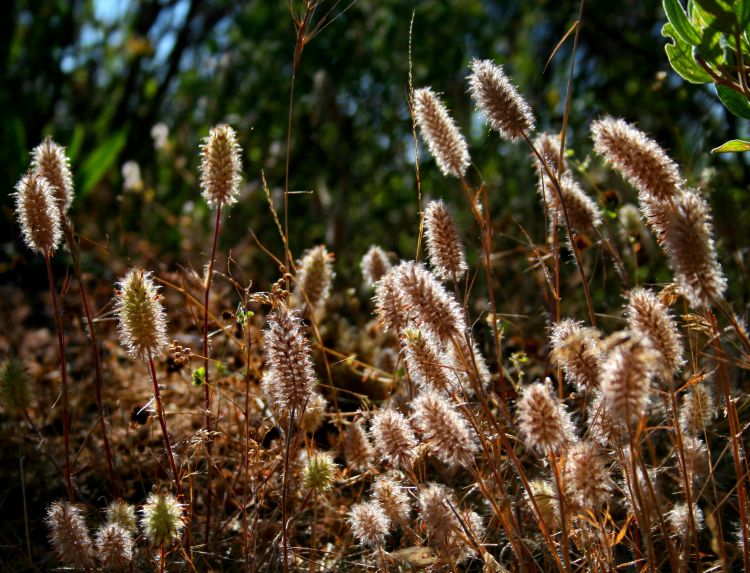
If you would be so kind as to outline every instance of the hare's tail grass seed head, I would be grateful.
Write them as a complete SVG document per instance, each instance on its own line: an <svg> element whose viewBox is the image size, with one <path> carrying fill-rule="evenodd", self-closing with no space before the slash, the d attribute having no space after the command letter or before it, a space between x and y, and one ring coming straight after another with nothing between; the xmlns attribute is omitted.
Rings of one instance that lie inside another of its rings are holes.
<svg viewBox="0 0 750 573"><path fill-rule="evenodd" d="M337 469L336 465L331 454L327 452L316 452L307 457L307 462L302 473L302 483L306 489L321 493L331 488L333 485Z"/></svg>
<svg viewBox="0 0 750 573"><path fill-rule="evenodd" d="M465 252L459 233L452 216L446 204L441 200L435 200L429 202L424 212L424 224L426 243L430 264L436 276L443 280L459 280L468 269Z"/></svg>
<svg viewBox="0 0 750 573"><path fill-rule="evenodd" d="M380 505L375 501L369 501L356 504L352 507L348 521L354 537L360 544L365 545L373 549L378 549L383 547L385 543L385 538L389 531L390 525L390 521Z"/></svg>
<svg viewBox="0 0 750 573"><path fill-rule="evenodd" d="M384 460L391 462L396 468L409 468L416 454L417 441L413 431L405 417L399 412L389 409L380 409L373 417L371 424L371 431L376 449Z"/></svg>
<svg viewBox="0 0 750 573"><path fill-rule="evenodd" d="M231 205L237 201L241 179L241 160L242 150L237 140L237 135L233 128L226 124L221 124L211 129L201 146L200 184L203 197L212 208L222 205Z"/></svg>
<svg viewBox="0 0 750 573"><path fill-rule="evenodd" d="M32 167L33 171L43 176L52 187L52 193L62 214L66 213L70 207L74 198L73 178L70 167L70 162L65 152L65 148L54 142L51 137L48 137L32 151Z"/></svg>
<svg viewBox="0 0 750 573"><path fill-rule="evenodd" d="M412 419L414 426L421 430L424 439L431 453L439 460L450 467L471 465L477 450L477 444L467 424L455 410L451 404L437 392L428 390L423 392L412 403L413 412Z"/></svg>
<svg viewBox="0 0 750 573"><path fill-rule="evenodd" d="M552 395L549 383L535 382L524 388L518 404L518 426L524 439L529 446L545 453L549 451L558 452L575 440L572 423L562 403Z"/></svg>
<svg viewBox="0 0 750 573"><path fill-rule="evenodd" d="M490 60L474 60L471 64L471 73L469 77L470 92L478 110L484 117L489 126L500 134L502 138L514 142L531 133L534 129L534 118L530 107L507 76L501 66L497 65Z"/></svg>
<svg viewBox="0 0 750 573"><path fill-rule="evenodd" d="M551 356L554 361L562 366L568 381L581 391L592 390L598 387L602 360L604 356L601 343L601 336L598 330L589 327L585 327L580 323L570 319L565 319L553 326L550 338L552 350Z"/></svg>
<svg viewBox="0 0 750 573"><path fill-rule="evenodd" d="M167 547L179 540L184 524L182 517L183 507L171 493L151 492L148 497L146 502L141 511L141 526L149 542L156 547Z"/></svg>
<svg viewBox="0 0 750 573"><path fill-rule="evenodd" d="M407 327L402 330L402 352L406 368L413 382L422 390L433 389L443 392L448 392L452 386L451 369L446 363L448 357L441 351L441 346L434 336L415 327Z"/></svg>
<svg viewBox="0 0 750 573"><path fill-rule="evenodd" d="M564 173L567 169L567 162L563 156L561 165L560 162L561 140L559 135L545 132L537 135L533 141L535 147L553 174L557 174L559 172ZM546 173L544 166L539 163L539 159L535 153L532 153L532 158L536 166L538 171Z"/></svg>
<svg viewBox="0 0 750 573"><path fill-rule="evenodd" d="M57 248L62 235L60 220L60 211L56 203L53 193L53 189L44 176L34 172L29 172L20 179L15 188L16 215L21 228L24 241L31 250L50 257Z"/></svg>
<svg viewBox="0 0 750 573"><path fill-rule="evenodd" d="M134 359L147 360L149 356L158 357L168 344L166 329L166 315L160 300L158 288L154 283L149 272L138 268L133 268L118 282L115 300L115 313L118 317L120 338L123 345Z"/></svg>
<svg viewBox="0 0 750 573"><path fill-rule="evenodd" d="M71 503L63 501L55 501L47 510L46 522L50 530L50 540L57 555L61 562L90 570L94 567L94 546L89 534L83 515L79 507Z"/></svg>
<svg viewBox="0 0 750 573"><path fill-rule="evenodd" d="M298 271L295 288L295 293L301 303L308 303L313 308L322 306L329 297L334 277L333 264L333 254L329 253L323 244L306 251L301 260L297 262Z"/></svg>
<svg viewBox="0 0 750 573"><path fill-rule="evenodd" d="M658 358L655 352L646 348L638 342L626 342L612 349L602 367L601 389L604 399L604 405L607 414L616 423L621 423L627 426L633 426L646 412L650 399L650 393L651 373Z"/></svg>
<svg viewBox="0 0 750 573"><path fill-rule="evenodd" d="M391 263L385 251L380 247L376 245L372 245L363 257L361 261L361 267L364 283L366 287L373 287L391 268Z"/></svg>
<svg viewBox="0 0 750 573"><path fill-rule="evenodd" d="M610 480L604 459L597 445L592 442L582 442L573 446L567 455L565 468L567 495L584 509L595 509L607 502L611 492Z"/></svg>
<svg viewBox="0 0 750 573"><path fill-rule="evenodd" d="M441 172L446 176L462 177L470 163L470 158L467 145L464 139L443 103L430 87L417 89L414 95L415 113L417 124L425 141Z"/></svg>
<svg viewBox="0 0 750 573"><path fill-rule="evenodd" d="M401 296L398 285L398 271L399 267L394 267L381 278L375 285L375 293L374 297L375 309L376 314L385 331L397 336L399 335L406 322L404 303Z"/></svg>
<svg viewBox="0 0 750 573"><path fill-rule="evenodd" d="M343 448L346 461L350 469L357 471L367 470L373 461L374 455L374 451L366 432L358 419L350 424L345 433L343 443Z"/></svg>
<svg viewBox="0 0 750 573"><path fill-rule="evenodd" d="M109 523L104 525L97 531L95 539L97 558L105 571L120 571L126 568L131 562L133 558L133 551L134 541L130 532L123 527L115 523Z"/></svg>
<svg viewBox="0 0 750 573"><path fill-rule="evenodd" d="M408 522L411 511L411 505L410 498L405 488L386 474L377 478L372 487L372 493L373 497L381 506L391 520L400 523Z"/></svg>
<svg viewBox="0 0 750 573"><path fill-rule="evenodd" d="M563 215L563 205L560 199L561 194L572 228L577 232L590 233L601 224L602 216L598 205L583 190L570 172L565 172L559 182L559 191L552 185L545 174L540 179L539 191L546 203L550 214L558 213L560 223L564 225L568 222Z"/></svg>

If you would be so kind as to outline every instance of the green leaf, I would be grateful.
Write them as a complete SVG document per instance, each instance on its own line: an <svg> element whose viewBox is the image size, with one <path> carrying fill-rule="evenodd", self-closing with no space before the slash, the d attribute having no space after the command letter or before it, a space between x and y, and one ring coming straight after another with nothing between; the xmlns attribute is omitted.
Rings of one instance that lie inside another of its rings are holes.
<svg viewBox="0 0 750 573"><path fill-rule="evenodd" d="M711 150L711 153L720 153L741 152L745 152L750 151L750 142L738 139L734 139L726 142L720 146L715 148Z"/></svg>
<svg viewBox="0 0 750 573"><path fill-rule="evenodd" d="M735 11L741 30L745 30L750 23L750 0L737 0L734 7Z"/></svg>
<svg viewBox="0 0 750 573"><path fill-rule="evenodd" d="M750 119L750 103L746 97L730 88L721 85L717 85L716 90L720 100L730 112L739 117L746 119Z"/></svg>
<svg viewBox="0 0 750 573"><path fill-rule="evenodd" d="M690 83L699 84L711 83L713 80L694 59L692 50L692 46L680 39L671 23L665 23L662 29L662 35L673 40L673 43L668 43L664 46L671 66L679 75Z"/></svg>
<svg viewBox="0 0 750 573"><path fill-rule="evenodd" d="M81 123L76 123L67 148L67 153L72 163L77 162L78 155L85 136L85 126Z"/></svg>
<svg viewBox="0 0 750 573"><path fill-rule="evenodd" d="M679 0L663 0L663 6L666 14L675 31L680 37L685 42L695 46L699 45L701 41L701 34L693 25L690 21Z"/></svg>
<svg viewBox="0 0 750 573"><path fill-rule="evenodd" d="M81 187L81 196L85 196L92 191L95 186L116 163L120 153L125 145L127 137L127 129L123 128L109 138L101 145L93 151L83 163L80 170L82 182Z"/></svg>
<svg viewBox="0 0 750 573"><path fill-rule="evenodd" d="M733 35L737 25L737 19L734 9L732 0L694 0L696 10L698 10L708 26L714 27L725 34Z"/></svg>

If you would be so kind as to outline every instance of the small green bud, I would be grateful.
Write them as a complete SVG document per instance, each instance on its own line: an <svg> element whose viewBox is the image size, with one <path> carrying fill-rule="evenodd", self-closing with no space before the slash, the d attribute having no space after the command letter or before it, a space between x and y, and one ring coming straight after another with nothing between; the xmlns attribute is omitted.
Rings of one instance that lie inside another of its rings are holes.
<svg viewBox="0 0 750 573"><path fill-rule="evenodd" d="M171 493L155 493L151 492L142 510L141 525L149 541L155 546L168 546L178 540L184 526L182 519L182 506Z"/></svg>
<svg viewBox="0 0 750 573"><path fill-rule="evenodd" d="M309 457L307 464L303 472L303 483L306 488L319 492L329 489L332 485L337 467L331 455L327 453L315 453Z"/></svg>

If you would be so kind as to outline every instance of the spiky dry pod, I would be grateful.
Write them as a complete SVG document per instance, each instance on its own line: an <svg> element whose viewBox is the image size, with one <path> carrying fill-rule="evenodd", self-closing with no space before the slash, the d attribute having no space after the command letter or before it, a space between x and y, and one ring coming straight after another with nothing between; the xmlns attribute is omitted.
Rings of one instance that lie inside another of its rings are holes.
<svg viewBox="0 0 750 573"><path fill-rule="evenodd" d="M62 562L89 570L94 567L94 547L87 528L80 508L74 504L63 501L56 501L51 504L47 510L45 521L50 530L50 540L58 557Z"/></svg>
<svg viewBox="0 0 750 573"><path fill-rule="evenodd" d="M22 362L14 358L10 358L0 363L0 401L5 409L6 413L15 415L22 414L30 404L30 382L28 373Z"/></svg>
<svg viewBox="0 0 750 573"><path fill-rule="evenodd" d="M159 356L168 343L166 328L166 316L160 300L157 287L151 278L151 273L139 268L132 268L117 284L116 294L114 303L115 313L118 319L118 328L122 345L127 349L133 359L147 360L150 356L155 357Z"/></svg>
<svg viewBox="0 0 750 573"><path fill-rule="evenodd" d="M421 265L414 262L409 261L400 263L394 270L401 300L410 317L417 327L428 330L434 334L441 343L446 344L463 336L466 325L461 307L437 280L435 276Z"/></svg>
<svg viewBox="0 0 750 573"><path fill-rule="evenodd" d="M554 362L562 366L568 382L572 383L581 392L593 390L598 387L601 373L601 367L604 357L601 341L601 334L596 328L584 327L582 323L569 319L565 319L553 326L550 336L550 342L552 349L551 356Z"/></svg>
<svg viewBox="0 0 750 573"><path fill-rule="evenodd" d="M409 468L416 454L417 441L413 431L409 425L407 419L399 412L388 409L377 411L371 422L371 432L376 449L384 460L391 462L397 468Z"/></svg>
<svg viewBox="0 0 750 573"><path fill-rule="evenodd" d="M471 72L469 79L469 90L478 110L485 118L490 127L498 132L503 138L513 142L534 131L534 119L533 114L529 106L506 75L502 67L489 60L481 60L475 59L470 66Z"/></svg>
<svg viewBox="0 0 750 573"><path fill-rule="evenodd" d="M376 245L372 245L362 259L360 263L365 286L369 288L375 285L392 267L390 260L386 252L380 247Z"/></svg>
<svg viewBox="0 0 750 573"><path fill-rule="evenodd" d="M211 208L216 208L219 204L228 206L233 204L237 201L241 179L241 158L242 150L237 141L237 135L233 128L226 124L220 124L212 128L200 147L201 155L200 176L201 193Z"/></svg>
<svg viewBox="0 0 750 573"><path fill-rule="evenodd" d="M713 397L707 387L703 382L698 382L690 387L683 399L680 411L680 426L682 430L690 435L700 436L704 434L708 425L710 424L715 415L715 405Z"/></svg>
<svg viewBox="0 0 750 573"><path fill-rule="evenodd" d="M44 177L34 172L29 172L22 177L16 186L14 195L16 208L16 216L20 226L25 243L33 251L50 257L57 248L62 235L60 220L60 212L55 201L52 187Z"/></svg>
<svg viewBox="0 0 750 573"><path fill-rule="evenodd" d="M350 424L346 431L343 442L344 455L348 466L353 470L358 471L365 470L369 468L374 457L374 451L369 439L360 421L355 421Z"/></svg>
<svg viewBox="0 0 750 573"><path fill-rule="evenodd" d="M329 253L324 245L320 245L307 250L297 264L297 275L295 283L295 294L299 300L313 308L321 307L328 298L335 274L333 270L333 255Z"/></svg>
<svg viewBox="0 0 750 573"><path fill-rule="evenodd" d="M109 523L102 526L97 532L95 538L95 543L97 560L105 571L120 571L126 568L131 562L133 558L133 551L134 541L129 531L123 527L115 523Z"/></svg>
<svg viewBox="0 0 750 573"><path fill-rule="evenodd" d="M385 543L385 538L388 533L390 526L390 521L380 505L374 501L369 501L356 504L352 507L348 521L351 528L353 536L362 544L374 549L379 549L383 547Z"/></svg>
<svg viewBox="0 0 750 573"><path fill-rule="evenodd" d="M302 474L302 483L305 488L320 493L332 488L337 470L337 466L334 462L331 454L327 452L315 452L308 456Z"/></svg>
<svg viewBox="0 0 750 573"><path fill-rule="evenodd" d="M52 187L52 192L62 216L67 212L74 198L73 183L69 159L65 152L65 148L56 143L49 136L32 151L32 169L46 179Z"/></svg>
<svg viewBox="0 0 750 573"><path fill-rule="evenodd" d="M315 393L315 379L309 345L302 329L302 322L297 312L281 304L268 315L264 341L268 364L268 369L264 376L263 386L275 409L287 413L293 412L298 417Z"/></svg>
<svg viewBox="0 0 750 573"><path fill-rule="evenodd" d="M414 111L417 124L431 154L434 158L441 172L446 176L462 177L471 161L466 142L445 106L440 99L430 87L417 89L414 94Z"/></svg>
<svg viewBox="0 0 750 573"><path fill-rule="evenodd" d="M534 146L541 156L553 174L564 173L568 169L565 157L562 158L562 165L560 162L561 140L559 134L548 133L546 132L537 135L533 141ZM532 158L538 170L544 172L546 177L546 171L539 161L539 159L535 153L532 153Z"/></svg>
<svg viewBox="0 0 750 573"><path fill-rule="evenodd" d="M563 405L551 392L549 378L546 383L536 382L525 387L517 404L517 421L521 434L527 445L545 453L550 451L558 452L575 440L575 436L570 418Z"/></svg>
<svg viewBox="0 0 750 573"><path fill-rule="evenodd" d="M184 524L182 517L182 511L183 507L172 494L161 492L151 492L141 510L141 517L140 524L149 542L156 547L167 547L179 540Z"/></svg>
<svg viewBox="0 0 750 573"><path fill-rule="evenodd" d="M394 267L375 284L375 294L374 298L375 310L378 320L383 326L386 331L398 336L403 328L406 324L406 319L404 305L397 282L398 273L397 271L398 267Z"/></svg>
<svg viewBox="0 0 750 573"><path fill-rule="evenodd" d="M559 180L561 194L570 223L574 230L583 233L589 233L601 224L601 212L596 203L586 194L572 175L567 171ZM540 178L539 192L546 204L551 217L558 212L558 220L562 226L566 226L567 222L564 216L563 205L560 200L560 194L556 188L545 175Z"/></svg>
<svg viewBox="0 0 750 573"><path fill-rule="evenodd" d="M460 466L471 466L478 448L477 444L466 422L446 399L435 391L428 390L422 392L412 403L413 412L412 417L413 425L421 431L425 442L430 452L439 460L450 467Z"/></svg>
<svg viewBox="0 0 750 573"><path fill-rule="evenodd" d="M380 505L391 520L397 523L405 523L409 521L411 510L411 505L409 497L402 486L393 479L387 476L381 476L377 478L372 487L372 496Z"/></svg>
<svg viewBox="0 0 750 573"><path fill-rule="evenodd" d="M683 350L676 324L667 307L653 292L642 288L635 288L629 294L625 313L629 330L652 349L659 353L660 359L657 364L657 373L666 379L676 373L684 365Z"/></svg>
<svg viewBox="0 0 750 573"><path fill-rule="evenodd" d="M709 207L704 199L695 191L687 190L675 201L663 239L663 245L669 257L671 266L681 293L693 307L698 308L709 306L721 299L727 286L727 282L717 256Z"/></svg>
<svg viewBox="0 0 750 573"><path fill-rule="evenodd" d="M428 203L424 212L424 226L427 252L433 272L437 277L443 280L451 280L455 281L461 278L468 269L465 252L459 233L452 216L446 204L441 200L433 200Z"/></svg>
<svg viewBox="0 0 750 573"><path fill-rule="evenodd" d="M691 536L690 517L690 510L688 505L684 503L676 503L667 513L667 521L675 537L680 538L688 538ZM702 531L704 524L704 516L702 511L698 505L693 502L692 509L692 517L694 522L695 530L698 532Z"/></svg>
<svg viewBox="0 0 750 573"><path fill-rule="evenodd" d="M441 345L429 331L425 332L415 327L407 327L402 330L402 352L406 368L412 380L422 390L433 388L440 391L449 391L452 385L451 370L446 364L446 358L441 349Z"/></svg>
<svg viewBox="0 0 750 573"><path fill-rule="evenodd" d="M709 463L708 450L706 444L699 437L682 434L682 447L681 452L684 459L685 467L685 473L683 474L683 468L679 453L674 451L674 462L678 470L688 481L696 486L705 483L705 479L709 471Z"/></svg>
<svg viewBox="0 0 750 573"><path fill-rule="evenodd" d="M114 500L106 509L106 524L115 524L125 529L131 533L136 533L137 519L135 508L131 505L121 500Z"/></svg>
<svg viewBox="0 0 750 573"><path fill-rule="evenodd" d="M680 197L683 181L678 166L657 143L636 127L622 119L616 119L610 116L606 116L591 123L591 131L595 151L623 175L639 192L640 198L649 197L665 203Z"/></svg>
<svg viewBox="0 0 750 573"><path fill-rule="evenodd" d="M607 446L623 439L623 426L612 418L603 395L600 391L597 391L588 409L587 426L588 424L588 436L602 446Z"/></svg>
<svg viewBox="0 0 750 573"><path fill-rule="evenodd" d="M636 342L629 342L615 347L609 354L602 368L601 388L607 412L615 423L619 423L629 426L635 425L646 412L650 401L650 392L651 376L659 355Z"/></svg>
<svg viewBox="0 0 750 573"><path fill-rule="evenodd" d="M596 509L606 503L611 493L611 483L608 471L598 446L594 442L586 441L575 445L568 451L565 466L565 483L567 496L584 509Z"/></svg>

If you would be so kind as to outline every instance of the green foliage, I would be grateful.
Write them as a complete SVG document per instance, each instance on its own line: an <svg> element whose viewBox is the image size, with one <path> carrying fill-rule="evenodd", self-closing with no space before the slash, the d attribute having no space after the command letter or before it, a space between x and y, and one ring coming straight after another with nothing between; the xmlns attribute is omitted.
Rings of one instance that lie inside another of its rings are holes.
<svg viewBox="0 0 750 573"><path fill-rule="evenodd" d="M735 139L727 142L716 148L712 149L712 153L742 152L750 151L750 142L742 140Z"/></svg>
<svg viewBox="0 0 750 573"><path fill-rule="evenodd" d="M0 395L2 399L2 403L8 412L14 414L21 414L29 406L30 400L29 377L25 368L19 360L15 359L8 359L0 364Z"/></svg>

